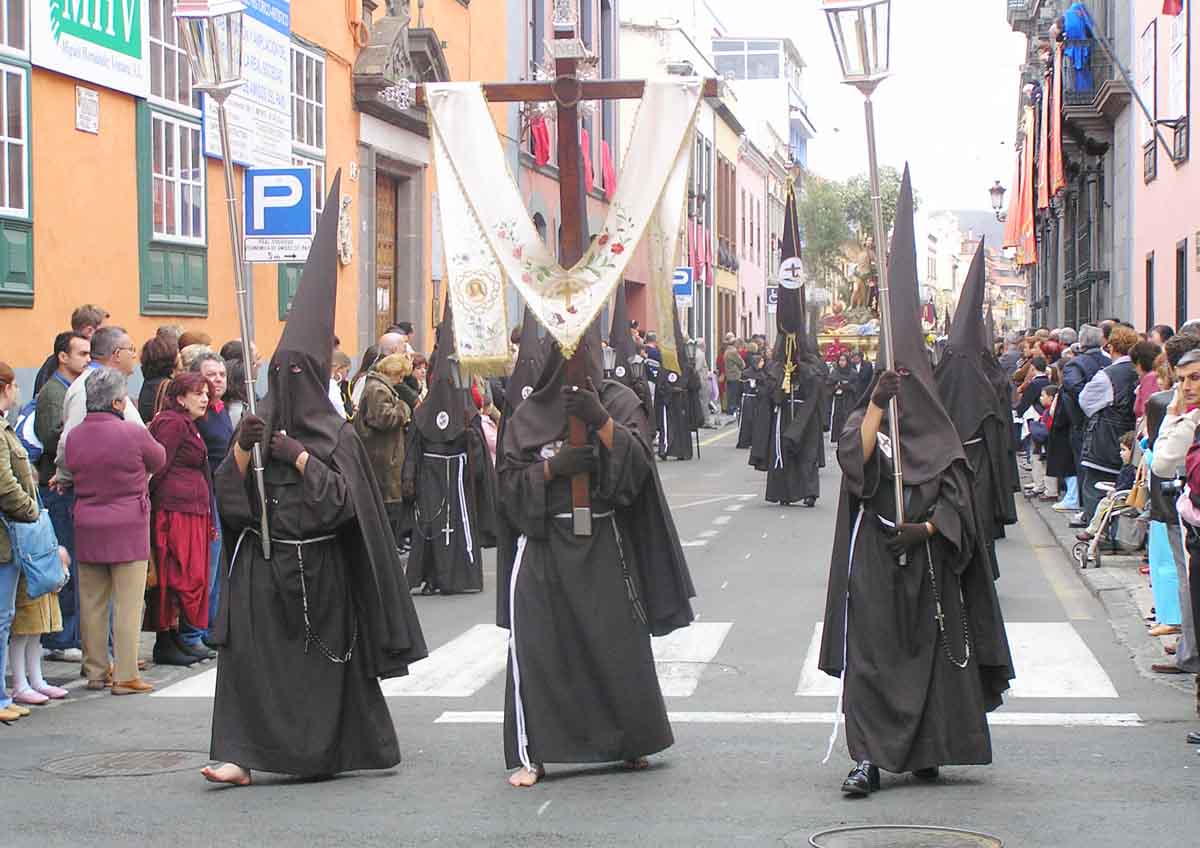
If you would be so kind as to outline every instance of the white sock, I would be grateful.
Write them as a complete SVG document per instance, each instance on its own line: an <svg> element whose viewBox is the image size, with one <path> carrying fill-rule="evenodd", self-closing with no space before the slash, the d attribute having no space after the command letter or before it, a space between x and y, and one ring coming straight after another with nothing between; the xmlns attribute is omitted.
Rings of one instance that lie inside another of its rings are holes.
<svg viewBox="0 0 1200 848"><path fill-rule="evenodd" d="M35 636L29 636L26 651L26 671L29 683L33 689L40 690L48 685L43 676L42 662L43 654L39 638Z"/></svg>
<svg viewBox="0 0 1200 848"><path fill-rule="evenodd" d="M12 692L16 693L24 689L31 688L26 674L27 645L30 640L36 641L38 637L23 635L18 635L11 638L9 654L11 664L12 684Z"/></svg>

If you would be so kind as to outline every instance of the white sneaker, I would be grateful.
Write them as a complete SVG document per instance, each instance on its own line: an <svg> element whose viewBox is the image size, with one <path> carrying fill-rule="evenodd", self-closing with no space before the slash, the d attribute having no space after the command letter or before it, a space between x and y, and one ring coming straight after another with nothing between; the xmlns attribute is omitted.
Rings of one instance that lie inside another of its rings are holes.
<svg viewBox="0 0 1200 848"><path fill-rule="evenodd" d="M1051 507L1054 511L1063 512L1070 512L1075 511L1079 508L1074 505L1070 505L1063 501L1059 501L1055 503Z"/></svg>
<svg viewBox="0 0 1200 848"><path fill-rule="evenodd" d="M55 650L49 650L45 656L45 659L55 662L67 662L74 663L83 661L82 649L74 648L69 649Z"/></svg>

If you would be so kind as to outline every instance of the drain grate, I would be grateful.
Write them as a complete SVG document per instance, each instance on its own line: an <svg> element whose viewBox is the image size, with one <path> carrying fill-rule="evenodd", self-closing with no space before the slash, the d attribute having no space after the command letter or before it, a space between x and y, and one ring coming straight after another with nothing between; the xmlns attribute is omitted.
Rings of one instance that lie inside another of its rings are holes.
<svg viewBox="0 0 1200 848"><path fill-rule="evenodd" d="M808 843L815 848L1002 848L1002 842L994 837L971 831L929 826L884 825L851 827L833 829L814 834Z"/></svg>
<svg viewBox="0 0 1200 848"><path fill-rule="evenodd" d="M78 778L138 777L198 769L212 762L206 752L169 750L151 750L99 753L70 756L50 761L41 767L42 771L62 777Z"/></svg>

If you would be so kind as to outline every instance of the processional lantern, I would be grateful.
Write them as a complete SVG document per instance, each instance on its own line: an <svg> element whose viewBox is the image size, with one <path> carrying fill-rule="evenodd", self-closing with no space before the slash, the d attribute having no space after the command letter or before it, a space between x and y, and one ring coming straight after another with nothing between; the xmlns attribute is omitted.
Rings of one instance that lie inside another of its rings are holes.
<svg viewBox="0 0 1200 848"><path fill-rule="evenodd" d="M884 368L894 369L894 348L891 322L888 274L887 235L883 217L877 157L872 95L880 83L890 75L891 0L825 0L824 7L845 84L855 87L864 96L864 103L878 281L880 322L885 354ZM904 522L903 475L901 462L898 406L894 397L888 409L889 434L893 445L894 482L898 524Z"/></svg>
<svg viewBox="0 0 1200 848"><path fill-rule="evenodd" d="M252 416L258 412L253 382L253 370L249 362L252 350L252 305L247 286L247 274L239 224L231 146L229 136L226 102L230 95L243 84L243 22L245 7L240 0L176 0L174 16L178 24L180 38L186 51L193 79L193 87L216 101L234 272L235 292L243 354L247 359L246 384L247 409ZM259 498L261 543L264 557L270 559L271 546L261 448L256 444L252 450L252 466Z"/></svg>

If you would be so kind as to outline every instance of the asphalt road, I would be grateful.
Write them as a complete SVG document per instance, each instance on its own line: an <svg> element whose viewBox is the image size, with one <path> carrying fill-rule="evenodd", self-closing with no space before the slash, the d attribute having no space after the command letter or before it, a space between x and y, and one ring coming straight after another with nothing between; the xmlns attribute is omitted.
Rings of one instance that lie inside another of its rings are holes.
<svg viewBox="0 0 1200 848"><path fill-rule="evenodd" d="M816 509L780 508L763 502L764 477L750 469L728 432L706 431L701 460L659 465L696 583L699 625L656 646L677 744L639 774L604 768L554 768L537 788L519 791L506 785L498 714L503 702L503 636L493 629L494 573L490 558L483 595L416 599L433 656L428 669L389 690L404 761L395 771L310 783L256 773L256 786L239 790L211 788L193 768L148 776L81 779L53 774L77 755L137 751L192 751L201 762L209 740L211 669L186 673L152 669L157 696L117 698L74 690L70 699L0 731L0 811L5 843L17 846L200 845L638 845L807 845L810 833L843 824L933 824L989 832L1011 846L1195 845L1200 761L1183 736L1197 725L1191 697L1140 675L1123 640L1143 627L1131 607L1128 618L1112 621L1083 586L1036 516L1028 512L1000 545L1001 597L1018 665L1017 689L993 721L994 766L946 769L936 786L885 774L883 791L865 800L845 800L837 789L849 766L841 736L829 765L822 765L837 689L807 663L823 609L838 484L833 452Z"/></svg>

